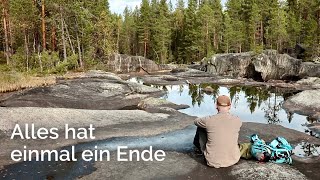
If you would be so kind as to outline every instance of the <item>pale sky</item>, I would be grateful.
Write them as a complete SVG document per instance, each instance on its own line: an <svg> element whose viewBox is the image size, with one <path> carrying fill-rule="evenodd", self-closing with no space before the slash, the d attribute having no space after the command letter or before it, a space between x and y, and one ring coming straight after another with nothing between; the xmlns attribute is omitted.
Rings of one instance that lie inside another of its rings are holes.
<svg viewBox="0 0 320 180"><path fill-rule="evenodd" d="M111 12L112 12L116 13L121 14L125 8L127 6L133 9L137 6L140 6L141 0L109 0L110 8ZM175 5L177 0L172 0L172 4ZM222 3L225 4L225 2L228 0L222 0ZM168 2L170 1L168 0L167 0Z"/></svg>

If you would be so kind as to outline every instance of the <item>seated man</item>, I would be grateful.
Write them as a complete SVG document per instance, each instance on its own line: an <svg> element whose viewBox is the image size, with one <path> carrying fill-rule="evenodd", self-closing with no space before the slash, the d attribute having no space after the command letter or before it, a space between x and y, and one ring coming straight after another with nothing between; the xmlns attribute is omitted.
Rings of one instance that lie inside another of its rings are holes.
<svg viewBox="0 0 320 180"><path fill-rule="evenodd" d="M240 150L238 144L238 139L240 128L242 124L239 117L234 116L229 113L231 106L231 102L229 96L218 96L216 107L218 111L218 114L202 118L197 118L194 124L198 126L196 134L194 141L194 145L203 152L208 165L208 166L218 168L223 167L227 167L235 164L239 161L240 157Z"/></svg>

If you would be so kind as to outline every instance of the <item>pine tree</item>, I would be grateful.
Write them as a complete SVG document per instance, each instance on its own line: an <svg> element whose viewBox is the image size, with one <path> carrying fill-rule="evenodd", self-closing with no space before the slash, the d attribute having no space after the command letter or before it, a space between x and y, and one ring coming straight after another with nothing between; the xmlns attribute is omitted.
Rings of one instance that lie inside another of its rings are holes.
<svg viewBox="0 0 320 180"><path fill-rule="evenodd" d="M184 1L182 0L178 0L175 11L173 12L172 29L172 38L171 36L172 41L171 45L171 49L173 53L174 61L179 63L183 63L183 52L184 54L183 47L184 27L184 21L185 19L184 14L185 9L184 8Z"/></svg>
<svg viewBox="0 0 320 180"><path fill-rule="evenodd" d="M217 27L214 15L214 12L210 6L209 2L208 1L204 1L201 5L199 11L198 18L200 19L201 27L201 35L200 33L201 38L201 42L200 57L204 57L209 56L213 54L213 47L217 48L218 46L218 35L217 31L218 27ZM210 40L212 39L213 41Z"/></svg>
<svg viewBox="0 0 320 180"><path fill-rule="evenodd" d="M16 0L17 1L12 1L10 5L11 18L13 19L13 24L15 24L15 32L14 36L15 38L15 42L21 42L22 39L24 43L23 47L25 55L25 64L23 61L24 67L25 67L28 72L30 68L30 55L31 53L29 45L29 41L30 37L29 38L30 31L34 28L33 26L35 21L37 21L36 10L34 5L32 1ZM19 46L19 43L15 45Z"/></svg>
<svg viewBox="0 0 320 180"><path fill-rule="evenodd" d="M139 19L138 24L138 31L140 47L140 52L142 52L143 56L146 58L148 54L147 54L150 48L149 49L150 43L150 36L151 32L150 31L151 26L150 21L150 14L151 10L150 5L148 0L142 0L140 11Z"/></svg>
<svg viewBox="0 0 320 180"><path fill-rule="evenodd" d="M319 45L319 41L318 36L320 23L319 22L319 18L317 17L319 9L319 1L315 0L305 1L307 0L302 0L300 1L299 2L300 12L302 19L302 27L301 36L303 44L307 47L307 55L306 53L307 58L309 58L316 55L313 54L319 54L318 49Z"/></svg>
<svg viewBox="0 0 320 180"><path fill-rule="evenodd" d="M232 39L234 38L233 35L233 31L232 26L231 19L228 13L225 13L224 16L224 23L223 27L224 31L223 32L223 40L224 50L225 50L224 52L228 53L230 52L230 48L232 45Z"/></svg>
<svg viewBox="0 0 320 180"><path fill-rule="evenodd" d="M161 0L158 6L157 5L158 11L157 10L156 14L158 17L152 29L153 29L153 42L152 47L155 52L160 63L164 64L169 56L168 51L169 53L169 48L171 33L169 17L169 12L168 5L165 0Z"/></svg>
<svg viewBox="0 0 320 180"><path fill-rule="evenodd" d="M120 37L121 39L120 44L120 48L119 52L125 54L134 54L133 49L134 45L135 29L135 24L132 12L130 11L128 7L126 7L123 13L123 17L124 19L123 23L122 27L123 26Z"/></svg>
<svg viewBox="0 0 320 180"><path fill-rule="evenodd" d="M268 43L268 47L272 49L276 48L278 51L282 50L284 43L287 42L288 38L288 34L286 29L287 27L287 16L285 11L282 6L281 8L280 6L277 8L272 10L272 17L274 17L274 18L270 20L269 25L267 28L266 33L266 38Z"/></svg>
<svg viewBox="0 0 320 180"><path fill-rule="evenodd" d="M213 45L215 52L220 51L220 47L222 39L221 36L222 36L223 26L223 17L221 1L219 0L208 0L208 4L209 3L211 8L213 11L213 22L214 22L212 30L212 39Z"/></svg>
<svg viewBox="0 0 320 180"><path fill-rule="evenodd" d="M183 44L184 56L183 54L184 63L189 63L193 61L198 60L200 56L201 44L201 28L200 24L199 19L197 16L197 0L189 0L188 7L185 12L185 20L184 29L185 33L184 34Z"/></svg>
<svg viewBox="0 0 320 180"><path fill-rule="evenodd" d="M224 33L228 34L224 36L228 36L233 38L229 38L230 43L229 46L229 52L240 52L244 51L244 47L246 34L245 22L243 20L242 8L241 6L243 2L242 1L234 0L229 0L227 3L227 9L226 13L230 19L230 24L231 28L230 31Z"/></svg>

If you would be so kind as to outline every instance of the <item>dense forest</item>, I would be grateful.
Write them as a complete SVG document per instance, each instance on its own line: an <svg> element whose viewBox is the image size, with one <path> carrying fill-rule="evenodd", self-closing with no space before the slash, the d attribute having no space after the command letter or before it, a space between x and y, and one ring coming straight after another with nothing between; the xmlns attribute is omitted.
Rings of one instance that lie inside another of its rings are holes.
<svg viewBox="0 0 320 180"><path fill-rule="evenodd" d="M1 16L0 39L3 45L0 49L0 64L5 64L7 68L22 71L53 72L68 69L80 69L87 68L107 60L109 55L113 53L118 53L143 56L159 63L189 63L217 53L256 51L260 51L264 49L275 49L281 52L293 48L296 44L300 44L307 49L306 54L307 59L320 55L320 0L228 0L224 7L219 0L190 0L186 2L179 0L174 4L166 0L142 0L140 6L133 9L126 8L122 14L115 14L109 11L109 1L103 0L1 0Z"/></svg>

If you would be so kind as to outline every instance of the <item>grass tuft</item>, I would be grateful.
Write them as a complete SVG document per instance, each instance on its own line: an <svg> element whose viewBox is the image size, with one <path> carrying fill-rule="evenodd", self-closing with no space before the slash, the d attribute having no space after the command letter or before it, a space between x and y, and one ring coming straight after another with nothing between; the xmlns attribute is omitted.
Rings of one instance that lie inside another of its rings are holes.
<svg viewBox="0 0 320 180"><path fill-rule="evenodd" d="M56 83L56 77L52 76L36 77L25 73L11 72L0 72L0 93L3 93L15 91L28 88L32 88L36 87L43 86L51 85Z"/></svg>

